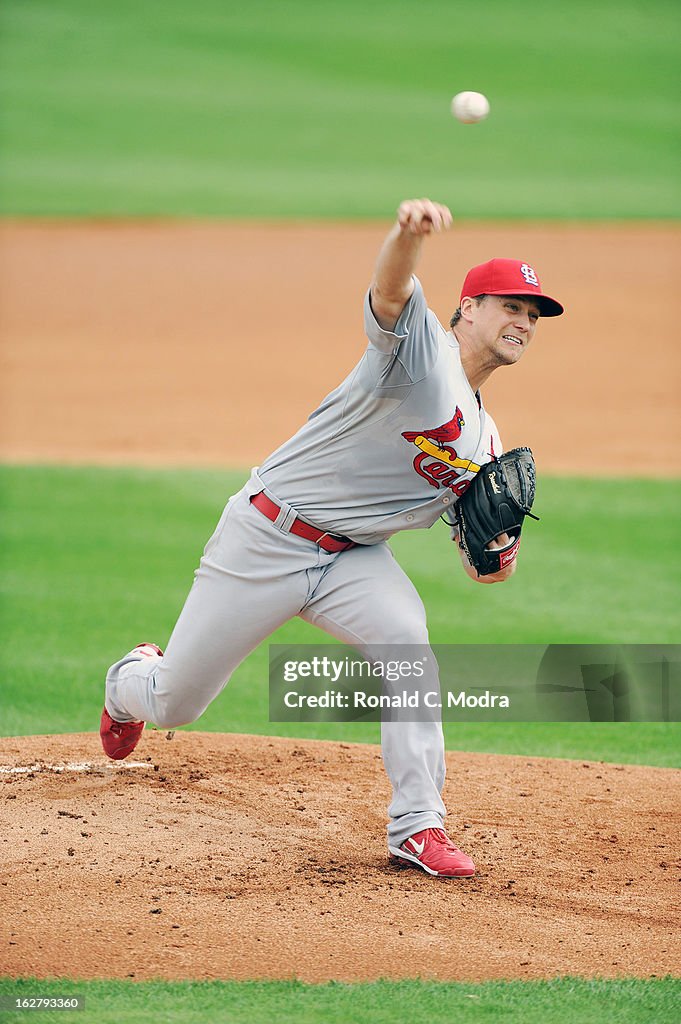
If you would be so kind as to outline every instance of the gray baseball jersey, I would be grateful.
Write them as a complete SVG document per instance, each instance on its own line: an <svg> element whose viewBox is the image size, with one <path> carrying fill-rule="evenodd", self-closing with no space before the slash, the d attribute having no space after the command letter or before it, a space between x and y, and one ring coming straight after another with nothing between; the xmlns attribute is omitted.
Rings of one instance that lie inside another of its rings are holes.
<svg viewBox="0 0 681 1024"><path fill-rule="evenodd" d="M400 530L430 527L456 500L481 466L502 449L495 424L471 388L462 368L458 343L452 332L446 332L426 303L420 282L414 277L415 288L392 333L381 329L372 312L369 292L365 298L364 317L369 344L363 357L343 383L328 396L293 437L267 458L258 471L259 478L274 495L292 504L302 516L318 527L364 544L381 542Z"/></svg>

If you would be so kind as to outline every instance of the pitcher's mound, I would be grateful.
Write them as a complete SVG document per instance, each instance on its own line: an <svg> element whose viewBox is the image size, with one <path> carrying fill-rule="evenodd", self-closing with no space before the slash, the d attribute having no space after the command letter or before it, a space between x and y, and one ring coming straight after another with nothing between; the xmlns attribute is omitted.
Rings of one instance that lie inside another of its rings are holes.
<svg viewBox="0 0 681 1024"><path fill-rule="evenodd" d="M444 980L547 977L566 974L613 977L677 974L681 961L678 937L674 938L673 891L678 878L673 837L679 835L679 772L665 769L450 752L446 793L449 833L479 866L472 880L440 880L388 862L385 839L385 810L390 795L378 747L239 735L179 733L168 743L163 732L147 731L134 755L118 764L104 758L96 734L0 739L2 918L0 973L13 975L187 979L299 978L308 981L419 977Z"/></svg>

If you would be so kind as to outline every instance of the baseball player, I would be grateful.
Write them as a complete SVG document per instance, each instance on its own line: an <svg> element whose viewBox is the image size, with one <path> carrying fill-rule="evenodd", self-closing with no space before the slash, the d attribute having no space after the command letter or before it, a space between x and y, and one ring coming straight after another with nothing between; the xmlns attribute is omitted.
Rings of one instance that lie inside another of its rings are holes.
<svg viewBox="0 0 681 1024"><path fill-rule="evenodd" d="M114 664L108 672L100 733L105 753L116 760L133 751L147 721L167 730L195 721L224 688L234 670L260 642L293 616L299 616L359 650L374 645L429 644L424 604L385 542L399 530L429 528L444 514L459 541L455 507L482 466L503 451L496 426L484 407L478 390L496 368L518 362L532 339L540 316L558 316L564 308L543 292L533 267L518 260L494 259L469 271L448 333L429 309L415 271L425 236L451 227L450 209L424 198L405 201L381 249L365 304L366 351L348 377L324 400L301 429L254 470L247 484L230 499L202 556L191 590L164 653L153 644L143 643ZM449 838L443 827L446 811L441 795L445 774L444 743L440 719L422 722L390 721L381 725L382 756L392 787L387 834L390 854L433 875L456 878L474 875L474 863ZM480 576L459 546L463 567L473 580L489 584L509 579L515 570L519 537L502 532L490 544L498 569Z"/></svg>

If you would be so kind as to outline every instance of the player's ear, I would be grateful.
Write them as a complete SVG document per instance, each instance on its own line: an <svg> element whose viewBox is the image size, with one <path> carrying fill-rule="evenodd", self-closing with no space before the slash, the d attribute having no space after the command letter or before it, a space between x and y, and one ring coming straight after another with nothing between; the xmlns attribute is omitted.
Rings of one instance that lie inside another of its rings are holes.
<svg viewBox="0 0 681 1024"><path fill-rule="evenodd" d="M464 296L461 300L460 307L461 313L461 317L468 322L472 322L474 318L473 311L478 308L477 304L471 296Z"/></svg>

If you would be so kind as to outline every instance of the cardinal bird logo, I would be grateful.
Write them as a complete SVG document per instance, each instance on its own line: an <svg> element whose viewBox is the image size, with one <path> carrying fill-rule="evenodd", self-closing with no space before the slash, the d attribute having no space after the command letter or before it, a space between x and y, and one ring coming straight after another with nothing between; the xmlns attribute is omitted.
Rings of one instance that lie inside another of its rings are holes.
<svg viewBox="0 0 681 1024"><path fill-rule="evenodd" d="M419 449L419 454L414 458L413 467L433 488L450 487L455 493L460 494L468 487L470 481L455 483L460 475L456 469L476 473L481 467L470 460L459 458L456 451L449 442L456 441L460 436L465 423L461 409L457 406L451 419L438 427L416 431L404 431L401 435L406 441Z"/></svg>
<svg viewBox="0 0 681 1024"><path fill-rule="evenodd" d="M453 416L449 421L438 427L430 429L426 429L416 432L407 431L402 433L405 440L411 443L417 443L417 438L422 437L430 441L434 442L441 447L447 442L451 442L456 440L460 437L462 429L465 423L462 412L457 405Z"/></svg>

